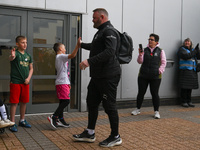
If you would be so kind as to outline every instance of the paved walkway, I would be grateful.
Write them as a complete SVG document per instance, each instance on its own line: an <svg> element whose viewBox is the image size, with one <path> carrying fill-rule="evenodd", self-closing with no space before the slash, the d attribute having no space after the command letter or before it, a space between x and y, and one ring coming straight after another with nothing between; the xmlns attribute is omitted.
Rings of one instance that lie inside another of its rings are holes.
<svg viewBox="0 0 200 150"><path fill-rule="evenodd" d="M4 134L0 134L0 150L15 149L24 150L22 149L31 150L60 150L58 149L67 150L96 150L100 149L131 150L200 150L200 104L196 104L196 108L184 108L177 105L175 106L161 106L160 109L161 119L154 119L153 116L154 112L152 107L143 107L141 110L141 114L137 116L132 116L131 113L132 109L119 109L120 123L120 134L123 141L122 145L111 148L102 148L98 146L98 143L108 137L110 130L109 124L107 116L104 111L100 111L97 123L96 130L96 141L93 143L73 142L72 138L72 134L82 133L87 124L87 112L81 112L65 113L65 119L72 126L69 128L61 128L61 127L56 130L53 129L47 119L47 115L32 115L26 117L27 121L32 124L32 128L28 129L26 128L18 127L18 132L12 133L7 128ZM17 117L17 121L20 119Z"/></svg>

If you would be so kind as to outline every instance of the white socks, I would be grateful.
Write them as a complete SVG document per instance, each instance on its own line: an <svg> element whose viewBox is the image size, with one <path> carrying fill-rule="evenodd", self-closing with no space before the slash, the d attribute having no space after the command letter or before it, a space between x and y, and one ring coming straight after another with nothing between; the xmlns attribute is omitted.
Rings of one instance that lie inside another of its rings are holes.
<svg viewBox="0 0 200 150"><path fill-rule="evenodd" d="M95 133L95 130L91 129L87 129L89 135L90 134L91 135Z"/></svg>

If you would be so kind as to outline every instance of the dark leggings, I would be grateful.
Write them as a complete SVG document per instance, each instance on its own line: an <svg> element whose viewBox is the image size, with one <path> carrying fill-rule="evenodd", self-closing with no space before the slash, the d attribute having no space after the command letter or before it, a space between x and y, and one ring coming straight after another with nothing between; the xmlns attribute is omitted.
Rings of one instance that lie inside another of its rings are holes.
<svg viewBox="0 0 200 150"><path fill-rule="evenodd" d="M184 103L190 103L191 101L191 97L192 89L181 89L181 102Z"/></svg>
<svg viewBox="0 0 200 150"><path fill-rule="evenodd" d="M138 78L138 88L137 103L137 108L140 109L142 105L144 97L145 94L147 89L148 85L150 85L150 92L152 96L152 100L154 108L154 111L159 111L160 99L158 94L161 81L161 79L146 79L139 77Z"/></svg>
<svg viewBox="0 0 200 150"><path fill-rule="evenodd" d="M60 99L59 101L59 105L54 114L53 113L54 116L59 118L63 118L63 112L65 107L68 106L68 105L70 101L69 99Z"/></svg>

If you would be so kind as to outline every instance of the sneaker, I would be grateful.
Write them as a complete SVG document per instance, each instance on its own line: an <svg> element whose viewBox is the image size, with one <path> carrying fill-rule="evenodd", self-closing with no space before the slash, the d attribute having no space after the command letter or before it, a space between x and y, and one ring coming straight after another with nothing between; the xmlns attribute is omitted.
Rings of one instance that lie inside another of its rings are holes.
<svg viewBox="0 0 200 150"><path fill-rule="evenodd" d="M120 136L118 138L112 137L114 136L109 136L107 139L99 143L99 146L106 147L111 147L119 145L122 143L122 140Z"/></svg>
<svg viewBox="0 0 200 150"><path fill-rule="evenodd" d="M13 126L8 129L12 132L17 132L18 131L17 126L15 123L14 126Z"/></svg>
<svg viewBox="0 0 200 150"><path fill-rule="evenodd" d="M190 107L195 107L195 105L191 102L189 102L188 105Z"/></svg>
<svg viewBox="0 0 200 150"><path fill-rule="evenodd" d="M53 128L57 129L58 125L57 124L57 118L55 116L51 115L52 116L47 117L48 120L51 124Z"/></svg>
<svg viewBox="0 0 200 150"><path fill-rule="evenodd" d="M87 130L84 130L81 134L73 135L74 140L77 141L90 142L94 142L96 140L95 135L95 133L91 135L89 134Z"/></svg>
<svg viewBox="0 0 200 150"><path fill-rule="evenodd" d="M57 120L57 125L61 127L69 127L70 125L65 122L64 118L60 119Z"/></svg>
<svg viewBox="0 0 200 150"><path fill-rule="evenodd" d="M9 123L9 126L12 126L16 123L9 120L10 119L6 119L2 121L6 122L4 123Z"/></svg>
<svg viewBox="0 0 200 150"><path fill-rule="evenodd" d="M180 104L184 107L188 107L190 106L186 103L185 103Z"/></svg>
<svg viewBox="0 0 200 150"><path fill-rule="evenodd" d="M140 114L140 109L136 109L130 113L133 115L137 115Z"/></svg>
<svg viewBox="0 0 200 150"><path fill-rule="evenodd" d="M19 121L19 126L29 128L31 128L31 125L25 120L23 121Z"/></svg>
<svg viewBox="0 0 200 150"><path fill-rule="evenodd" d="M160 119L160 115L158 111L155 111L155 115L154 118L156 119Z"/></svg>
<svg viewBox="0 0 200 150"><path fill-rule="evenodd" d="M0 128L4 128L8 126L10 126L10 124L5 122L4 120L0 120Z"/></svg>

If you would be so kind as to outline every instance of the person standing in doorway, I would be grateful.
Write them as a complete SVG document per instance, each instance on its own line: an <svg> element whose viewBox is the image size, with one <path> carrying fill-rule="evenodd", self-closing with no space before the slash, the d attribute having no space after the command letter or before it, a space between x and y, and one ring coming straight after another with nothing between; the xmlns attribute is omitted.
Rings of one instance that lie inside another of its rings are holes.
<svg viewBox="0 0 200 150"><path fill-rule="evenodd" d="M180 89L181 105L184 107L194 107L196 106L192 103L191 98L192 89L198 89L199 85L198 84L198 75L196 70L197 64L197 59L200 59L199 47L197 46L194 50L191 39L190 41L190 38L186 38L188 39L185 39L182 46L180 47L178 52L179 66L178 80Z"/></svg>
<svg viewBox="0 0 200 150"><path fill-rule="evenodd" d="M16 43L17 49L16 51L14 47L11 51L11 56L10 54L9 58L11 66L10 93L10 104L11 102L10 111L10 120L15 123L15 115L17 106L20 101L20 117L19 126L25 127L27 128L31 128L31 126L25 119L26 104L29 102L29 83L33 73L33 67L32 58L30 54L29 54L25 51L27 47L27 38L23 36L19 36L17 37L16 38ZM11 132L18 132L16 123L15 125L9 128Z"/></svg>
<svg viewBox="0 0 200 150"><path fill-rule="evenodd" d="M108 116L110 122L111 132L109 137L103 141L99 143L100 146L105 147L110 147L121 144L122 140L119 134L119 119L118 112L116 108L116 100L117 88L120 78L121 74L121 70L120 65L115 55L117 47L118 35L113 29L108 28L113 26L108 19L108 12L103 8L98 8L93 11L93 23L94 23L93 27L98 29L97 33L94 36L92 43L81 43L81 47L85 49L90 50L89 58L85 60L80 63L80 68L84 69L88 67L90 68L90 75L91 79L88 86L88 91L86 100L88 109L88 124L87 129L80 134L73 135L74 141L94 142L96 138L95 137L95 127L98 115L98 105L102 102L104 109Z"/></svg>
<svg viewBox="0 0 200 150"><path fill-rule="evenodd" d="M142 64L139 72L138 79L138 88L137 103L137 107L133 112L132 110L132 115L136 115L140 114L140 108L141 108L148 85L150 86L150 91L152 96L152 100L155 114L154 115L155 120L160 118L159 110L160 100L158 92L159 94L159 89L161 81L161 78L166 66L166 56L164 50L162 50L159 46L159 36L155 34L150 34L149 39L148 38L149 43L147 47L143 50L139 49L139 53L138 58L137 60L139 64Z"/></svg>
<svg viewBox="0 0 200 150"><path fill-rule="evenodd" d="M69 124L65 122L63 114L65 107L67 107L70 102L70 91L71 87L69 77L69 71L68 60L74 58L76 55L80 46L80 42L81 38L79 38L75 48L71 54L66 54L66 49L64 44L60 43L55 43L53 48L56 53L55 67L57 72L55 84L56 84L56 88L57 96L59 100L59 104L56 110L53 115L52 115L47 118L51 124L55 129L59 126L63 127L67 127L71 126Z"/></svg>

